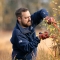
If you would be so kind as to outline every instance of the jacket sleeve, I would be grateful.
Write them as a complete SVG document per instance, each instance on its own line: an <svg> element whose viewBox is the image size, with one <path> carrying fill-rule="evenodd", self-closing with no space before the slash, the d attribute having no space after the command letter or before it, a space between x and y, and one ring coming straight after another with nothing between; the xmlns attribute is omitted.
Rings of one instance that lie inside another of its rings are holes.
<svg viewBox="0 0 60 60"><path fill-rule="evenodd" d="M38 11L31 15L32 22L32 26L35 26L39 24L43 19L44 18L47 16L48 16L48 12L44 9L42 9Z"/></svg>
<svg viewBox="0 0 60 60"><path fill-rule="evenodd" d="M25 53L29 53L39 45L37 44L41 41L36 37L33 41L29 42L28 39L24 38L22 35L17 32L16 35L17 39L16 37L16 43L17 47Z"/></svg>

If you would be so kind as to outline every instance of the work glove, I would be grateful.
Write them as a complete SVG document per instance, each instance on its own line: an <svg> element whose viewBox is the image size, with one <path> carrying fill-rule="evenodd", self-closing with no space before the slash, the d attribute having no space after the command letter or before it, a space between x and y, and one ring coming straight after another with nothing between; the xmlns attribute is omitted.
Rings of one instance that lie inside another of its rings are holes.
<svg viewBox="0 0 60 60"><path fill-rule="evenodd" d="M47 21L48 24L57 24L54 18L52 17L47 16L48 17L43 18Z"/></svg>
<svg viewBox="0 0 60 60"><path fill-rule="evenodd" d="M39 38L43 40L47 38L49 38L49 33L45 31L46 32L42 33L40 31L39 36Z"/></svg>

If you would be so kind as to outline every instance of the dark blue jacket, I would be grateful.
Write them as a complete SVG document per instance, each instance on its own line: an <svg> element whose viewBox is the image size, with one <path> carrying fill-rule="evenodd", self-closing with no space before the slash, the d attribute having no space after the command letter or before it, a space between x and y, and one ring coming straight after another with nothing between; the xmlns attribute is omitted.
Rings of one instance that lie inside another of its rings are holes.
<svg viewBox="0 0 60 60"><path fill-rule="evenodd" d="M36 57L36 50L38 49L36 49L38 45L40 42L40 40L36 37L34 29L43 19L44 18L47 16L48 16L48 12L44 9L42 9L38 11L31 15L32 25L30 27L24 28L21 27L18 21L17 22L12 34L11 41L13 48L12 57L14 58L26 60L26 59L29 60L31 59L32 60L32 56L35 55Z"/></svg>

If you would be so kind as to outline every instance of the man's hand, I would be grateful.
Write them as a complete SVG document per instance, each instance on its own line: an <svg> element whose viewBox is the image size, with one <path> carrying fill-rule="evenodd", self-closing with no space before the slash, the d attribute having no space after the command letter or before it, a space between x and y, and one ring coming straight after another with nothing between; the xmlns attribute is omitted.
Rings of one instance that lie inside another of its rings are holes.
<svg viewBox="0 0 60 60"><path fill-rule="evenodd" d="M39 36L40 37L38 38L43 39L49 38L49 36L48 32L41 33L40 31Z"/></svg>
<svg viewBox="0 0 60 60"><path fill-rule="evenodd" d="M52 24L59 32L60 34L60 29L57 25L57 23L53 17L50 17L48 16L44 18L47 22L48 24Z"/></svg>
<svg viewBox="0 0 60 60"><path fill-rule="evenodd" d="M48 16L44 18L47 22L49 24L53 23L56 24L56 22L54 18L52 17L51 17Z"/></svg>

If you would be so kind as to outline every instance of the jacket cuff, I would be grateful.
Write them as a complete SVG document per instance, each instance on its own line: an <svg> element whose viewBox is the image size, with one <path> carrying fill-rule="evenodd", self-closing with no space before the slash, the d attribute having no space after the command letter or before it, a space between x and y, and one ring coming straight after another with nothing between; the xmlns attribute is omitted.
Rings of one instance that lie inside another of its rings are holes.
<svg viewBox="0 0 60 60"><path fill-rule="evenodd" d="M48 14L47 10L43 9L41 9L40 12L41 17L44 18L47 16L48 16Z"/></svg>
<svg viewBox="0 0 60 60"><path fill-rule="evenodd" d="M35 38L38 43L40 43L40 39L39 41L38 37Z"/></svg>

